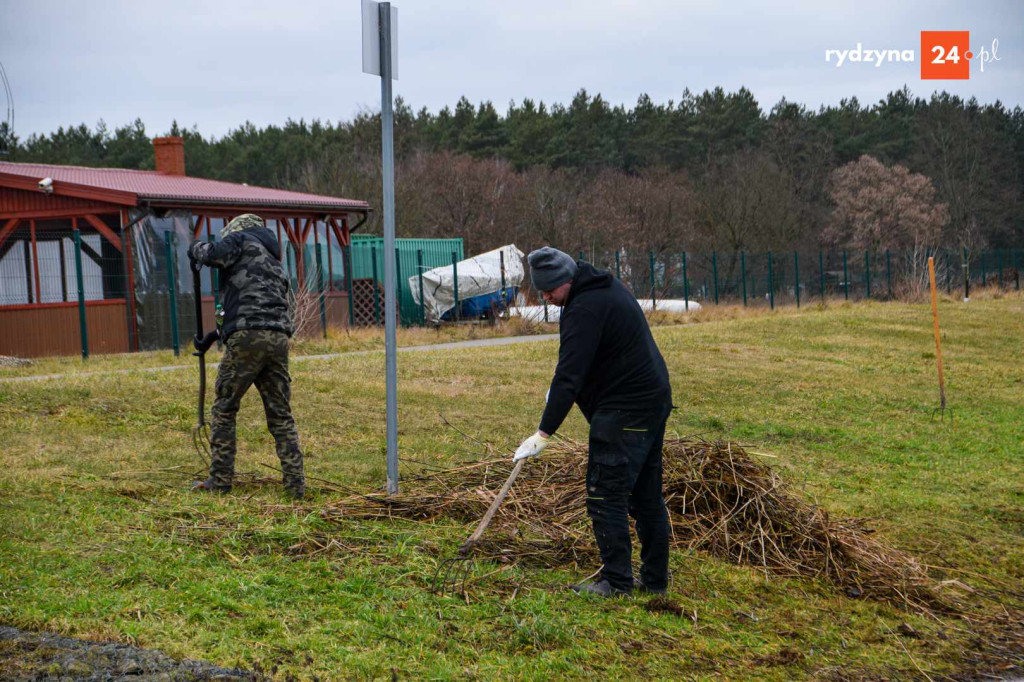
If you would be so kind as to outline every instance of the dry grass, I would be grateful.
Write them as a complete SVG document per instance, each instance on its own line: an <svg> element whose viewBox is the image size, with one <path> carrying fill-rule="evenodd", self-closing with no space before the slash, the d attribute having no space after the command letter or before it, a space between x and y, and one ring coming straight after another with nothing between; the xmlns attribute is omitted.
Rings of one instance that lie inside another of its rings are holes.
<svg viewBox="0 0 1024 682"><path fill-rule="evenodd" d="M704 551L737 564L753 566L775 576L823 578L850 596L864 596L925 611L949 609L924 567L911 556L892 547L873 533L863 520L835 516L799 495L771 468L734 443L675 438L664 447L664 488L671 521L673 546L680 549ZM479 554L495 560L549 568L595 562L597 553L586 512L585 470L587 461L587 446L570 439L558 439L541 458L526 467L477 548ZM353 495L322 510L323 518L345 524L352 518L400 517L424 521L444 517L471 522L484 514L512 467L507 456L429 475L407 485L407 491L396 497Z"/></svg>

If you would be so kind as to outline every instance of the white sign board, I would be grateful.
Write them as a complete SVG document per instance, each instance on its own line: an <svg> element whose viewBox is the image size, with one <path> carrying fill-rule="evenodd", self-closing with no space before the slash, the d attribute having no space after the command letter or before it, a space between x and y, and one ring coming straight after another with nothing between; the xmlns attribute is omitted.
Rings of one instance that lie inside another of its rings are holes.
<svg viewBox="0 0 1024 682"><path fill-rule="evenodd" d="M362 69L364 73L381 76L380 59L379 3L372 0L362 0ZM398 8L391 5L390 32L391 58L392 80L398 80Z"/></svg>

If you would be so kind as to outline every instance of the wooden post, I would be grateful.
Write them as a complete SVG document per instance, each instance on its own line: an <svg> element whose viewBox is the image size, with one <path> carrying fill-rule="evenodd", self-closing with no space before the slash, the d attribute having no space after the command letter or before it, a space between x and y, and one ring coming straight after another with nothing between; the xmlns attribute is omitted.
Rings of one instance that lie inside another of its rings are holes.
<svg viewBox="0 0 1024 682"><path fill-rule="evenodd" d="M126 254L128 275L128 312L131 323L131 337L133 341L133 349L136 353L140 350L137 315L136 312L136 292L134 276L134 266L131 229L129 226L123 233L124 253ZM122 223L127 224L130 213L124 212L122 216Z"/></svg>
<svg viewBox="0 0 1024 682"><path fill-rule="evenodd" d="M353 259L352 254L351 243L342 246L343 253L348 301L349 324L350 328L354 326L354 294L353 289L352 266Z"/></svg>
<svg viewBox="0 0 1024 682"><path fill-rule="evenodd" d="M328 291L332 292L334 291L333 280L333 265L331 249L331 226L325 223L325 236L328 264Z"/></svg>
<svg viewBox="0 0 1024 682"><path fill-rule="evenodd" d="M298 288L308 290L306 285L304 253L306 233L304 227L300 227L300 218L296 217L293 223L293 232L295 244L295 248L294 252L296 261L297 278Z"/></svg>
<svg viewBox="0 0 1024 682"><path fill-rule="evenodd" d="M315 233L315 256L317 272L318 298L321 325L323 338L327 340L327 323L325 297L324 276L322 258L316 233Z"/></svg>

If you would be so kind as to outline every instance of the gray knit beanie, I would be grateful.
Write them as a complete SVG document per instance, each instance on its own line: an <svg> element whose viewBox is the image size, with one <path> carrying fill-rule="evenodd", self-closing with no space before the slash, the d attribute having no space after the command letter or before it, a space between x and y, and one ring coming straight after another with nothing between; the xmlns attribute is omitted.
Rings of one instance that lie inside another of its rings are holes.
<svg viewBox="0 0 1024 682"><path fill-rule="evenodd" d="M536 290L543 291L550 291L573 279L577 271L577 263L567 254L551 247L545 246L530 253L528 257L533 285Z"/></svg>

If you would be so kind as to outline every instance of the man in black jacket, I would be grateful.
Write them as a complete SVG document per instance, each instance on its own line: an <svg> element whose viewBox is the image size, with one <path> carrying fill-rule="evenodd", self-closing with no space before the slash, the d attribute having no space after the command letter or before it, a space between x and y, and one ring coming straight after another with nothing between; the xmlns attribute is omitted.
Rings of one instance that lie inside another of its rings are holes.
<svg viewBox="0 0 1024 682"><path fill-rule="evenodd" d="M193 489L226 492L231 490L236 449L236 416L243 396L254 383L263 400L268 428L275 439L286 491L295 498L302 498L304 493L303 457L290 407L290 377L288 369L289 340L293 330L287 294L290 283L282 268L280 245L258 215L245 214L232 219L221 232L222 240L216 243L193 241L188 250L189 259L197 263L218 268L221 272L220 281L225 284L223 321L219 331L226 348L216 376L216 398L211 411L211 462L209 478L195 485ZM194 345L201 350L214 339L197 339Z"/></svg>
<svg viewBox="0 0 1024 682"><path fill-rule="evenodd" d="M635 587L646 592L664 593L668 587L669 529L667 510L662 496L662 448L666 422L673 405L667 368L642 311L634 296L612 275L548 246L528 254L533 284L548 303L561 306L559 359L538 431L524 441L515 454L514 461L539 454L562 423L575 401L590 424L589 453L587 472L587 508L604 565L598 581L572 587L578 592L608 596L631 593L634 588L628 515L634 517L641 546L642 570Z"/></svg>

